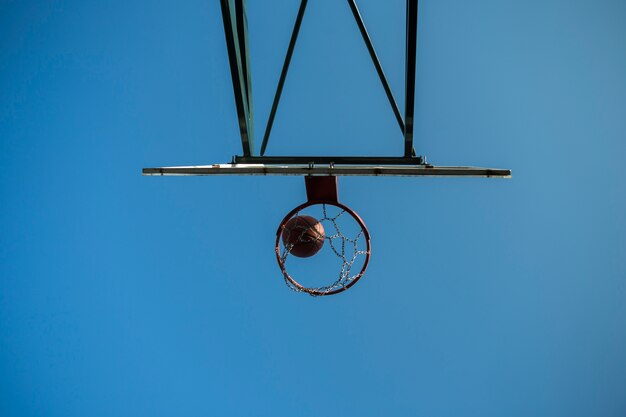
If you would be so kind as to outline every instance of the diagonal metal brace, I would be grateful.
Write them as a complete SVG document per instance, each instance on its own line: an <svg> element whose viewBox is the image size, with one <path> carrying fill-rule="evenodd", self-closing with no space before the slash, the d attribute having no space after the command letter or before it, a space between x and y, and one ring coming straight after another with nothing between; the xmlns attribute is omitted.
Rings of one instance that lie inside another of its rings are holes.
<svg viewBox="0 0 626 417"><path fill-rule="evenodd" d="M405 131L405 127L403 119L388 82L372 43L358 8L354 0L348 0L351 9L362 36L379 77L391 106L400 129L403 133Z"/></svg>
<svg viewBox="0 0 626 417"><path fill-rule="evenodd" d="M307 0L302 0L298 12L287 51L274 99L267 123L261 148L260 155L263 156L265 152L273 124L275 116L282 92L293 52L307 3Z"/></svg>

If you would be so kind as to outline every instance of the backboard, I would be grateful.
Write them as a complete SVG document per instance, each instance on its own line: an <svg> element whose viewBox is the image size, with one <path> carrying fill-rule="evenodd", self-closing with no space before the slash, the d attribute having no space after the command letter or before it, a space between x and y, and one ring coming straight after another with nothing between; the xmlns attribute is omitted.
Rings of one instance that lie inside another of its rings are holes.
<svg viewBox="0 0 626 417"><path fill-rule="evenodd" d="M313 155L309 156L271 156L266 154L272 128L308 1L301 0L279 78L278 83L258 154L254 145L253 107L246 10L246 0L220 0L221 8L242 148L242 155L233 156L230 164L213 161L209 165L144 168L143 175L177 176L192 175L306 175L448 177L452 176L506 178L511 176L511 170L465 166L444 167L427 164L425 156L417 156L414 146L414 122L415 82L418 13L418 0L406 0L405 108L403 113L398 106L355 0L346 0L372 61L397 123L403 143L404 153L396 157L382 156L359 156L359 150L355 149L352 155L344 156Z"/></svg>
<svg viewBox="0 0 626 417"><path fill-rule="evenodd" d="M309 176L387 176L410 177L462 177L509 178L511 174L510 170L474 167L433 166L428 164L416 165L356 165L328 163L323 165L309 164L238 164L218 164L199 166L182 166L151 168L143 168L143 175L150 176L199 176L222 175L292 175Z"/></svg>

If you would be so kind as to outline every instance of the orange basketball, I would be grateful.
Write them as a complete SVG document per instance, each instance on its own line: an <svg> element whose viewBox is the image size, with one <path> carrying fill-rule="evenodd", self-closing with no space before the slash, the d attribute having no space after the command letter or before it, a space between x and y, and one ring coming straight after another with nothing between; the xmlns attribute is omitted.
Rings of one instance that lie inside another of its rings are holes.
<svg viewBox="0 0 626 417"><path fill-rule="evenodd" d="M310 216L303 215L301 216L296 216L290 219L285 226L282 233L282 237L283 243L289 252L295 256L304 258L313 256L321 249L324 243L325 233L323 226L318 220Z"/></svg>

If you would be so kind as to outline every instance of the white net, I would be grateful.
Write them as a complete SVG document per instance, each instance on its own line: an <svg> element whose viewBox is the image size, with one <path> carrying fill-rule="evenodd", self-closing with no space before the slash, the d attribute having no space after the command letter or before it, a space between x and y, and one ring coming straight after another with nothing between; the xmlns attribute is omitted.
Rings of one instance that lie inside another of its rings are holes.
<svg viewBox="0 0 626 417"><path fill-rule="evenodd" d="M328 204L315 204L293 213L290 219L302 216L310 216L317 220L323 227L322 233L319 225L300 222L285 221L278 255L283 268L283 273L287 286L296 292L306 292L314 296L326 295L344 290L363 274L369 254L369 238L361 222L343 208ZM319 251L309 258L296 257L293 253L294 246L299 244L315 244L321 247ZM310 242L316 239L323 239L323 244L316 242ZM324 281L319 281L322 276ZM327 284L330 279L332 283Z"/></svg>

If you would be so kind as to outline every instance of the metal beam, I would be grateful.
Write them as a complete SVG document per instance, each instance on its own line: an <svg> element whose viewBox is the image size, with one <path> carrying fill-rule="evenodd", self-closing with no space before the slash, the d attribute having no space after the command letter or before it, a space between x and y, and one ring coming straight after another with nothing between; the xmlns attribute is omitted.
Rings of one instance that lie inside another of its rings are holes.
<svg viewBox="0 0 626 417"><path fill-rule="evenodd" d="M403 177L474 177L497 178L508 178L512 175L510 170L472 167L441 167L425 165L413 166L382 165L370 166L328 166L288 165L283 166L275 165L251 164L217 164L205 166L187 166L152 168L143 168L143 176L197 176L220 175L263 175L338 176L380 176Z"/></svg>
<svg viewBox="0 0 626 417"><path fill-rule="evenodd" d="M248 29L246 9L246 0L236 0L235 2L237 11L236 16L237 29L239 44L239 53L241 60L241 66L244 77L243 81L245 89L245 103L247 106L247 119L248 137L253 138L254 127L253 118L252 84L251 77L249 52L248 43ZM251 139L250 142L251 154L254 154L254 144Z"/></svg>
<svg viewBox="0 0 626 417"><path fill-rule="evenodd" d="M351 9L364 41L384 89L401 131L404 133L405 127L403 119L385 75L366 28L358 8L354 0L348 0Z"/></svg>
<svg viewBox="0 0 626 417"><path fill-rule="evenodd" d="M249 68L245 6L245 0L220 0L231 75L243 151L244 155L248 156L253 155L252 115L250 75Z"/></svg>
<svg viewBox="0 0 626 417"><path fill-rule="evenodd" d="M260 155L264 155L268 142L275 116L282 92L282 91L289 67L291 59L300 28L303 17L307 4L307 0L302 0L298 12L287 51L274 99L266 127L260 152Z"/></svg>
<svg viewBox="0 0 626 417"><path fill-rule="evenodd" d="M237 164L334 164L371 165L423 165L424 161L422 157L398 157L364 156L265 156L247 157L235 156L233 162Z"/></svg>
<svg viewBox="0 0 626 417"><path fill-rule="evenodd" d="M405 140L404 153L405 158L415 153L413 146L414 116L415 82L416 54L417 40L418 0L407 0L406 15L406 61L405 84L405 125L404 136Z"/></svg>

